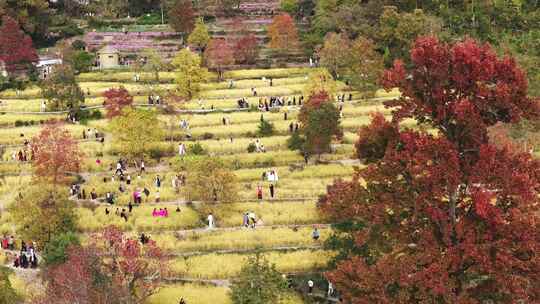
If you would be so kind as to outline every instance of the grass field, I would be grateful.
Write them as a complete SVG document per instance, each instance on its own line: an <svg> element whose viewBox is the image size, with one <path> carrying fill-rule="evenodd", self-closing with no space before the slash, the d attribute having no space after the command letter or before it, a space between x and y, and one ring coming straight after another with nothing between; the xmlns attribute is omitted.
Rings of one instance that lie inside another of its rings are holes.
<svg viewBox="0 0 540 304"><path fill-rule="evenodd" d="M112 206L87 202L76 202L77 220L83 242L90 235L108 225L116 225L134 238L145 232L170 254L172 277L178 279L186 278L200 280L234 280L248 256L259 249L283 273L311 273L324 270L327 262L335 254L321 247L332 231L326 218L318 212L317 203L318 196L325 193L327 185L337 178L348 179L357 164L340 163L353 157L358 128L369 123L371 113L378 111L389 116L390 112L381 101L398 97L398 92L378 91L372 100L357 100L358 92L352 92L353 100L343 103L341 124L345 132L342 142L336 142L332 153L322 155L321 160L329 163L305 165L302 155L287 149L286 142L289 136L289 124L297 119L299 107L287 107L288 120L284 120L284 109L276 112L242 111L203 113L160 114L159 118L164 126L173 120L172 130L167 127L165 131L167 138L153 147L163 155L160 160L146 160L148 172L139 178L133 168L128 169L132 182L124 193L118 192L119 180L111 181L113 173L109 168L115 164L119 157L117 148L109 131L109 119L90 120L82 124L67 124L66 127L77 140L85 156L82 165L84 180L82 187L88 195L93 188L101 198L109 191L117 194L117 204ZM41 100L39 88L35 87L20 92L6 91L0 93L0 143L3 147L0 164L0 211L13 203L18 193L31 183L32 164L13 161L12 154L18 151L25 140L29 140L40 131L42 123L49 119L65 119L65 114L39 113ZM303 92L309 68L291 68L287 69L240 70L225 72L225 81L217 82L213 73L210 82L203 84L200 96L185 104L185 109L236 109L236 100L245 96L252 105L257 105L260 98L272 96L299 97ZM183 190L175 191L170 182L181 162L177 154L177 145L182 141L189 146L197 140L211 157L219 157L232 167L238 181L238 200L233 203L183 203L186 197ZM142 82L133 82L134 71L107 71L78 75L80 85L86 95L86 106L100 106L103 102L102 92L112 87L124 86L133 96L136 104L146 104L148 92L174 90L175 72L160 72L160 83L155 83L152 74L141 73ZM148 300L148 304L175 303L183 296L189 304L230 303L229 288L195 281L186 283L164 282L162 289ZM267 153L247 153L247 146L257 138L256 133L261 116L274 124L275 132L272 136L260 138L266 149ZM117 208L126 208L136 187L147 187L151 192L141 205L134 208L127 221L114 214ZM278 172L275 200L269 198L268 182L261 179L262 172L271 170ZM0 212L0 234L14 234L14 225L7 210ZM82 131L88 128L95 128L105 133L105 143L82 139ZM253 211L261 221L255 229L241 227L243 213ZM279 304L299 304L304 302L298 294L291 293ZM166 218L152 217L153 208L167 208L170 215ZM210 212L215 216L217 229L206 230L206 217ZM179 128L181 118L189 122L191 139L185 138L186 131ZM314 227L318 227L322 236L318 242L310 238ZM255 188L263 185L264 199L257 202ZM158 173L163 179L162 185L158 190L152 182ZM155 198L159 189L161 203L155 204ZM415 126L415 121L406 121L403 126ZM256 88L258 96L252 96L250 88ZM230 121L229 126L221 124L224 117ZM234 87L230 89L228 80L234 80ZM15 285L20 286L18 278L12 278ZM273 87L267 80L273 77ZM111 213L106 215L106 207Z"/></svg>

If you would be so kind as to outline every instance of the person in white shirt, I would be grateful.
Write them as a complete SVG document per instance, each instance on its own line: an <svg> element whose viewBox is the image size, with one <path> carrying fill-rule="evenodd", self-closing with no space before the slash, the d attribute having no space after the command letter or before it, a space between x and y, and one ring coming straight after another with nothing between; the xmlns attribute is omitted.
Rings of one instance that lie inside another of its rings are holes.
<svg viewBox="0 0 540 304"><path fill-rule="evenodd" d="M213 229L215 225L214 220L213 214L211 212L208 216L208 229Z"/></svg>
<svg viewBox="0 0 540 304"><path fill-rule="evenodd" d="M312 294L314 285L314 282L311 280L310 280L306 283L308 283L308 293L311 294Z"/></svg>

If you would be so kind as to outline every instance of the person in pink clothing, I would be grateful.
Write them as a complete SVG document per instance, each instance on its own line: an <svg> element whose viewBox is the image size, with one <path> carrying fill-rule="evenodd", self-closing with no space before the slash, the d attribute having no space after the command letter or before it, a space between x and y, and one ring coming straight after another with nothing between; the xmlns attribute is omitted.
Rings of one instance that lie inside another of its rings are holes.
<svg viewBox="0 0 540 304"><path fill-rule="evenodd" d="M153 217L157 217L158 215L158 211L157 213L156 208L154 208L152 214Z"/></svg>
<svg viewBox="0 0 540 304"><path fill-rule="evenodd" d="M169 214L167 208L164 208L163 212L163 216L166 217L168 217Z"/></svg>

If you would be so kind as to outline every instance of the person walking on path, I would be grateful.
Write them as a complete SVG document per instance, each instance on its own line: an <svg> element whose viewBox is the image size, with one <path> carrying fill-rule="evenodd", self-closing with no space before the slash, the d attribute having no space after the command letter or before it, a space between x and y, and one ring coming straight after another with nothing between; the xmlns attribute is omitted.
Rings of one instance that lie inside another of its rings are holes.
<svg viewBox="0 0 540 304"><path fill-rule="evenodd" d="M262 201L263 197L263 193L262 188L259 184L257 187L256 194L257 192L257 197L259 201Z"/></svg>
<svg viewBox="0 0 540 304"><path fill-rule="evenodd" d="M272 198L274 198L274 184L271 183L269 186L270 196Z"/></svg>
<svg viewBox="0 0 540 304"><path fill-rule="evenodd" d="M208 229L213 229L215 226L214 217L212 213L211 212L208 216L207 221L208 219Z"/></svg>

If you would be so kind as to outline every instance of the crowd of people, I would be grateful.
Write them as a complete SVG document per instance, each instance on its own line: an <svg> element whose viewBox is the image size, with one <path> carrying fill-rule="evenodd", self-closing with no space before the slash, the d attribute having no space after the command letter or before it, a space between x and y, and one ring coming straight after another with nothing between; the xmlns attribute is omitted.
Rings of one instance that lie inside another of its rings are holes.
<svg viewBox="0 0 540 304"><path fill-rule="evenodd" d="M16 254L13 263L13 267L18 268L37 268L38 264L38 258L36 250L36 244L30 241L28 246L25 241L21 241L20 250L18 254ZM13 235L9 236L4 235L0 242L2 250L8 250L13 251L17 250L16 245L16 241Z"/></svg>

